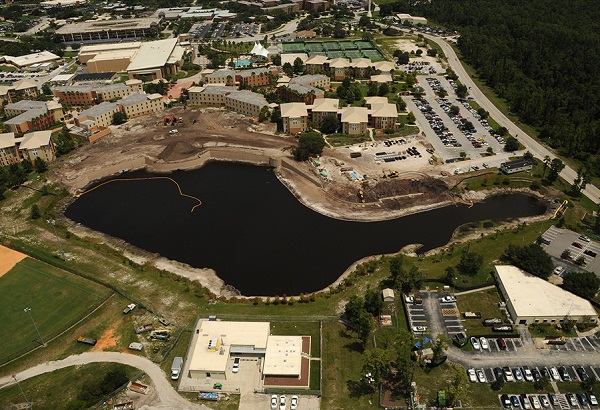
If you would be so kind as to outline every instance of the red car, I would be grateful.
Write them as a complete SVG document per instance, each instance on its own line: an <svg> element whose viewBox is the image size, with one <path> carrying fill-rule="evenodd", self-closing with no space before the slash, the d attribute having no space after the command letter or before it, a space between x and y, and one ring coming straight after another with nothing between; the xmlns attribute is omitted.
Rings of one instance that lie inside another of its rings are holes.
<svg viewBox="0 0 600 410"><path fill-rule="evenodd" d="M572 245L572 246L582 249L583 247L583 245L577 242L573 242Z"/></svg>

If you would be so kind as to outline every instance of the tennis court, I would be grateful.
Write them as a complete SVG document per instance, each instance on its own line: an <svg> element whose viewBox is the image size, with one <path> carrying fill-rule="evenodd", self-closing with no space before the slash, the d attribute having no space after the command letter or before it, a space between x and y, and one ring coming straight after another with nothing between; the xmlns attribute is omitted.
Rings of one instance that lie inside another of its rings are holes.
<svg viewBox="0 0 600 410"><path fill-rule="evenodd" d="M307 53L311 56L320 55L326 56L331 59L338 58L346 58L350 59L367 58L375 62L383 60L383 56L370 41L329 41L325 42L301 42L283 43L283 53Z"/></svg>
<svg viewBox="0 0 600 410"><path fill-rule="evenodd" d="M310 53L317 52L321 52L323 51L323 47L322 43L305 43L305 50Z"/></svg>
<svg viewBox="0 0 600 410"><path fill-rule="evenodd" d="M371 59L373 61L378 61L383 60L383 56L379 51L375 50L362 50L362 55L363 53L364 57Z"/></svg>
<svg viewBox="0 0 600 410"><path fill-rule="evenodd" d="M348 50L350 51L345 51L345 53L346 57L352 59L361 58L362 56L361 52L357 50Z"/></svg>
<svg viewBox="0 0 600 410"><path fill-rule="evenodd" d="M337 58L343 58L345 57L345 53L342 51L328 51L327 54L328 58L332 59Z"/></svg>
<svg viewBox="0 0 600 410"><path fill-rule="evenodd" d="M324 42L323 45L324 50L329 51L341 50L339 45L338 42Z"/></svg>
<svg viewBox="0 0 600 410"><path fill-rule="evenodd" d="M340 49L343 50L355 50L358 48L356 44L353 42L339 42Z"/></svg>
<svg viewBox="0 0 600 410"><path fill-rule="evenodd" d="M305 47L303 43L283 43L283 49L284 53L300 53L305 52Z"/></svg>
<svg viewBox="0 0 600 410"><path fill-rule="evenodd" d="M361 50L366 49L373 49L375 48L373 44L371 42L367 41L356 41L355 44L357 47L357 48Z"/></svg>

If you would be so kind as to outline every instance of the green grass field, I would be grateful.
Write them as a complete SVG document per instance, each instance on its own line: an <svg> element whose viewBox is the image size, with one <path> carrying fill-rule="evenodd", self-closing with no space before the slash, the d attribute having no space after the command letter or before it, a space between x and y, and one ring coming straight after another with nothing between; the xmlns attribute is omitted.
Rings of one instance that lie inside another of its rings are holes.
<svg viewBox="0 0 600 410"><path fill-rule="evenodd" d="M42 337L46 341L72 325L92 310L105 298L110 294L110 290L97 284L33 259L26 258L0 278L0 315L3 319L2 334L0 341L0 363L40 345L40 341L30 317L23 309L27 307L31 308L31 315Z"/></svg>

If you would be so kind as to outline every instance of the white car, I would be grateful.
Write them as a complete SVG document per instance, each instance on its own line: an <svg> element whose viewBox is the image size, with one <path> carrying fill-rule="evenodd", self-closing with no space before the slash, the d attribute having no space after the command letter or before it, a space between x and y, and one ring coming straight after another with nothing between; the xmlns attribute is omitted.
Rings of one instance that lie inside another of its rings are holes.
<svg viewBox="0 0 600 410"><path fill-rule="evenodd" d="M561 381L561 378L559 373L556 367L552 367L551 369L550 367L550 374L553 381Z"/></svg>
<svg viewBox="0 0 600 410"><path fill-rule="evenodd" d="M444 303L451 303L456 302L456 298L453 296L445 296L441 298L441 302Z"/></svg>
<svg viewBox="0 0 600 410"><path fill-rule="evenodd" d="M406 295L405 298L405 302L408 303L414 303L415 300L413 295Z"/></svg>
<svg viewBox="0 0 600 410"><path fill-rule="evenodd" d="M479 382L483 383L487 382L486 376L485 375L483 371L484 370L479 369L475 372L477 373L477 377Z"/></svg>
<svg viewBox="0 0 600 410"><path fill-rule="evenodd" d="M285 410L286 408L286 397L287 396L284 395L280 396L279 407L280 410Z"/></svg>
<svg viewBox="0 0 600 410"><path fill-rule="evenodd" d="M468 375L470 382L477 382L477 376L475 370L476 369L471 368L467 370Z"/></svg>
<svg viewBox="0 0 600 410"><path fill-rule="evenodd" d="M412 328L413 332L418 333L422 333L427 331L427 326L413 326Z"/></svg>
<svg viewBox="0 0 600 410"><path fill-rule="evenodd" d="M541 409L541 405L539 400L538 399L535 395L530 395L529 398L531 402L532 407L535 409Z"/></svg>
<svg viewBox="0 0 600 410"><path fill-rule="evenodd" d="M169 131L170 134L174 134L178 133L178 130L177 129L173 129Z"/></svg>
<svg viewBox="0 0 600 410"><path fill-rule="evenodd" d="M298 405L298 396L294 395L295 396L292 396L290 404L290 409L292 410L296 410Z"/></svg>
<svg viewBox="0 0 600 410"><path fill-rule="evenodd" d="M480 340L480 345L482 350L487 350L489 349L489 345L486 338L485 337L481 337Z"/></svg>
<svg viewBox="0 0 600 410"><path fill-rule="evenodd" d="M589 403L593 406L598 406L598 401L595 395L591 393L588 393L588 395Z"/></svg>
<svg viewBox="0 0 600 410"><path fill-rule="evenodd" d="M530 369L526 368L523 369L523 374L526 381L529 382L533 382L534 380L533 374L532 373Z"/></svg>
<svg viewBox="0 0 600 410"><path fill-rule="evenodd" d="M232 369L232 373L238 373L239 371L240 363L240 359L235 357Z"/></svg>
<svg viewBox="0 0 600 410"><path fill-rule="evenodd" d="M278 402L278 396L276 395L272 395L271 398L271 409L275 410L276 408L277 410Z"/></svg>
<svg viewBox="0 0 600 410"><path fill-rule="evenodd" d="M553 274L558 275L560 275L564 269L564 267L560 266L558 266L554 269Z"/></svg>
<svg viewBox="0 0 600 410"><path fill-rule="evenodd" d="M470 340L471 343L474 350L480 350L480 346L479 343L475 337L471 337Z"/></svg>

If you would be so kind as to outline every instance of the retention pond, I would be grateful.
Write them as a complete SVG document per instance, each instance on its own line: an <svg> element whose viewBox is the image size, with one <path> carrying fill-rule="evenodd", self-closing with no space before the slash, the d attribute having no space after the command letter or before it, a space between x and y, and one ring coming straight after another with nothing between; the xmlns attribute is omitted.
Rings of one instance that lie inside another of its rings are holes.
<svg viewBox="0 0 600 410"><path fill-rule="evenodd" d="M166 177L141 171L124 174L117 178L126 180L98 184L75 201L64 213L67 217L90 228L124 240L137 247L198 268L212 268L225 283L234 287L245 295L296 295L320 290L330 285L354 262L366 256L397 252L408 244L422 244L421 253L446 244L457 227L466 223L490 219L500 220L539 215L545 212L545 205L536 198L521 194L495 196L470 208L466 205L450 206L382 222L352 222L336 220L319 214L304 206L279 182L275 175L264 167L232 163L212 162L198 170L173 172Z"/></svg>

